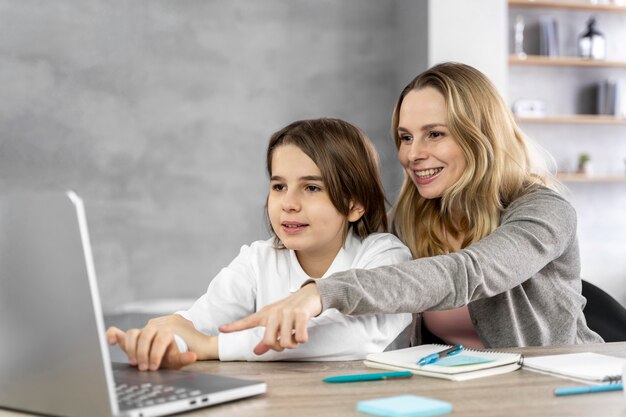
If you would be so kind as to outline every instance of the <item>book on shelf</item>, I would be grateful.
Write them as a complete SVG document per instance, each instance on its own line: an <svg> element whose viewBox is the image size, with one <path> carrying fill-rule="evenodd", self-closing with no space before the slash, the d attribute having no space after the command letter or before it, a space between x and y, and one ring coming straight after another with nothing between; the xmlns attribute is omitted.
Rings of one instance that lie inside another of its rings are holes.
<svg viewBox="0 0 626 417"><path fill-rule="evenodd" d="M523 368L533 371L586 383L595 384L617 383L622 381L622 371L626 363L626 359L618 357L588 352L564 354L532 357L524 358L523 364Z"/></svg>
<svg viewBox="0 0 626 417"><path fill-rule="evenodd" d="M559 56L558 29L558 25L555 18L548 16L540 16L539 20L540 30L540 55L554 57Z"/></svg>
<svg viewBox="0 0 626 417"><path fill-rule="evenodd" d="M617 81L615 95L616 99L615 110L615 115L618 117L626 117L626 81L622 79Z"/></svg>
<svg viewBox="0 0 626 417"><path fill-rule="evenodd" d="M410 371L414 374L457 381L461 381L494 375L510 372L520 368L523 356L519 353L511 353L482 350L463 349L460 353L453 356L443 357L433 364L423 365L416 364L420 359L431 354L441 352L451 347L450 346L437 344L427 344L408 348L371 354L366 357L364 364L369 367L389 370Z"/></svg>
<svg viewBox="0 0 626 417"><path fill-rule="evenodd" d="M622 117L626 115L626 103L623 101L626 100L624 89L624 83L622 80L608 79L597 83L597 103L596 112L600 115L608 115Z"/></svg>

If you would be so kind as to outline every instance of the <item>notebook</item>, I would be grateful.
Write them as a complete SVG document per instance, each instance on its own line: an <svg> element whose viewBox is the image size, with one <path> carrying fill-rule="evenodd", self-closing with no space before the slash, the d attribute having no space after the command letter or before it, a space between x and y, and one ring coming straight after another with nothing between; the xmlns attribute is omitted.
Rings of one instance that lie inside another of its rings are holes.
<svg viewBox="0 0 626 417"><path fill-rule="evenodd" d="M494 375L510 372L520 368L522 355L518 353L510 353L465 349L457 355L443 358L433 364L420 366L416 362L425 356L442 351L450 347L446 345L427 344L398 350L369 354L364 362L366 366L376 368L392 370L409 370L415 374L420 375L457 381L461 381Z"/></svg>
<svg viewBox="0 0 626 417"><path fill-rule="evenodd" d="M565 354L531 357L525 358L523 364L524 369L587 383L597 384L614 383L621 382L622 378L622 371L626 363L626 359L612 356L588 352Z"/></svg>
<svg viewBox="0 0 626 417"><path fill-rule="evenodd" d="M112 364L110 360L83 204L74 192L50 193L0 195L0 333L2 337L0 350L0 407L49 415L91 417L129 416L142 417L166 415L264 393L267 385L263 382L205 374L201 372L164 370L155 372L140 372L127 364Z"/></svg>

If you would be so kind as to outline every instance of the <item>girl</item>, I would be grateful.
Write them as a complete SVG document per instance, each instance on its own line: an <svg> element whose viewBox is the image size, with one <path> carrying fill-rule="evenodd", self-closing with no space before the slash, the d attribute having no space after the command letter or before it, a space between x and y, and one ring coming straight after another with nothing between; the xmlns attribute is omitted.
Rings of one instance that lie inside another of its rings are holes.
<svg viewBox="0 0 626 417"><path fill-rule="evenodd" d="M410 323L410 314L347 317L332 308L310 323L311 342L296 351L277 352L259 357L252 353L253 347L261 340L262 331L255 329L233 334L219 334L218 326L246 316L296 291L309 279L316 281L336 272L352 268L369 268L405 261L412 257L409 251L395 236L385 233L387 222L376 151L363 132L346 122L335 119L315 119L295 122L272 135L267 151L267 170L270 177L270 188L266 208L274 238L242 247L240 254L211 281L207 291L189 310L152 320L142 330L132 329L125 333L113 327L106 331L110 344L118 343L126 351L130 363L142 370L184 366L198 359L243 360L344 360L363 359L368 353L383 351Z"/></svg>
<svg viewBox="0 0 626 417"><path fill-rule="evenodd" d="M546 178L531 172L532 160L524 138L506 105L487 78L471 66L444 62L417 76L401 93L393 113L392 132L405 177L403 187L394 208L393 230L409 247L417 259L394 266L340 272L324 280L308 284L295 294L221 330L234 331L260 325L266 326L263 342L256 350L292 348L307 340L307 320L324 309L335 308L346 314L366 314L400 312L416 313L413 329L413 344L424 343L426 334L450 344L459 343L478 348L567 344L602 342L601 338L588 328L583 311L585 299L581 294L580 264L576 231L576 214L572 206L556 192L546 187Z"/></svg>

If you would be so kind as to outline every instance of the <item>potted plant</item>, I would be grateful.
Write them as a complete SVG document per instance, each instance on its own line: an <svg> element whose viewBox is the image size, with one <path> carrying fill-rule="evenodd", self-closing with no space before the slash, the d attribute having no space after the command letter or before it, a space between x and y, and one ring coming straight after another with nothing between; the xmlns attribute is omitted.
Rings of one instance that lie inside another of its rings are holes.
<svg viewBox="0 0 626 417"><path fill-rule="evenodd" d="M581 174L590 175L592 174L592 167L591 158L589 154L584 152L579 155L578 166L578 170L577 172Z"/></svg>

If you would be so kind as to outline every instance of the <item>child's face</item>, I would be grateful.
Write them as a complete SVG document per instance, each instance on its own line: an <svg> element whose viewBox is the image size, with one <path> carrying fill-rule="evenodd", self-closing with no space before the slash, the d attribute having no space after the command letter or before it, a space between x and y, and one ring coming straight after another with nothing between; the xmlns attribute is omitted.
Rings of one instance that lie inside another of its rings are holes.
<svg viewBox="0 0 626 417"><path fill-rule="evenodd" d="M401 140L400 146L398 150L398 157L405 170L416 186L420 195L427 199L438 198L458 180L466 169L466 163L464 155L456 140L451 134L447 126L447 116L445 100L442 94L432 87L426 87L419 90L413 90L406 95L400 108L399 117L398 134Z"/></svg>
<svg viewBox="0 0 626 417"><path fill-rule="evenodd" d="M302 151L297 146L288 144L277 147L272 153L272 168L268 201L268 213L273 230L287 248L297 251L298 259L303 263L303 257L322 263L331 263L343 244L347 222L347 217L339 213L331 201L318 166Z"/></svg>

